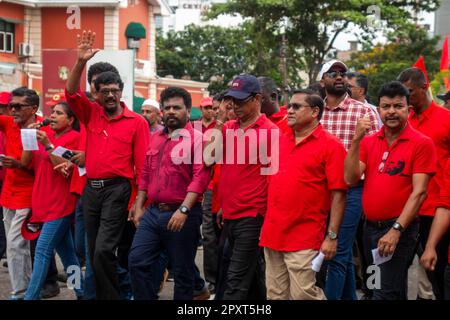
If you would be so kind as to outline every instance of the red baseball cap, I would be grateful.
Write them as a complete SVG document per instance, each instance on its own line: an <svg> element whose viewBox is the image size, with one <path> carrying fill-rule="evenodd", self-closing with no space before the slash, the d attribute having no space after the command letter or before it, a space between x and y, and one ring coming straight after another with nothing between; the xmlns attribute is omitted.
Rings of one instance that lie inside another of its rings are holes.
<svg viewBox="0 0 450 320"><path fill-rule="evenodd" d="M21 233L23 238L30 241L36 239L39 235L41 231L43 224L42 222L30 222L30 220L32 216L31 211L27 216L23 223L22 222Z"/></svg>
<svg viewBox="0 0 450 320"><path fill-rule="evenodd" d="M205 97L207 98L203 98L200 103L200 107L208 106L212 106L213 104L213 98L211 97Z"/></svg>
<svg viewBox="0 0 450 320"><path fill-rule="evenodd" d="M8 105L11 99L11 94L12 93L4 91L6 92L0 92L0 104L4 105Z"/></svg>
<svg viewBox="0 0 450 320"><path fill-rule="evenodd" d="M54 94L51 100L47 102L46 103L47 106L54 106L59 103L63 101L65 101L65 97L64 92L59 92L61 93Z"/></svg>

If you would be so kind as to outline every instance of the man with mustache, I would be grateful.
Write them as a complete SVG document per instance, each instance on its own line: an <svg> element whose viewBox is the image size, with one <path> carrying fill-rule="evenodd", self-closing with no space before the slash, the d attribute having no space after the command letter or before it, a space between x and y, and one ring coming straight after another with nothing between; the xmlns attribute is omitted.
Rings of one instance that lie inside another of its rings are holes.
<svg viewBox="0 0 450 320"><path fill-rule="evenodd" d="M393 81L381 86L378 97L378 109L384 126L375 134L366 136L372 124L368 118L359 119L353 140L344 163L344 174L347 184L352 185L359 181L361 174L365 175L363 198L363 207L366 218L364 229L365 242L369 245L367 256L375 247L381 257L392 256L390 260L378 265L381 279L379 287L373 290L373 300L406 300L408 268L413 257L419 232L419 221L415 218L427 194L428 182L436 171L436 154L432 140L416 130L408 123L409 103L409 90L398 81ZM403 170L393 173L390 169L399 163L404 163Z"/></svg>
<svg viewBox="0 0 450 320"><path fill-rule="evenodd" d="M345 79L348 68L343 62L336 60L331 60L323 65L319 75L320 80L326 91L325 106L322 121L323 128L333 134L340 139L346 149L349 149L355 132L358 119L368 117L371 125L369 129L369 134L376 132L377 124L376 114L367 106L362 103L351 98L347 92L347 87ZM348 189L346 205L343 222L340 227L338 238L338 247L336 255L329 263L325 289L325 294L329 300L357 300L354 268L352 258L352 248L362 211L361 202L362 188L362 182L359 181ZM327 230L333 232L337 230Z"/></svg>
<svg viewBox="0 0 450 320"><path fill-rule="evenodd" d="M420 223L419 242L423 249L425 249L428 237L436 210L438 207L440 191L444 188L444 178L446 162L450 157L450 112L436 103L432 98L427 81L422 71L417 68L408 68L401 72L397 79L401 82L409 89L411 97L410 101L412 108L409 118L409 122L413 128L431 138L436 149L437 157L437 170L436 174L430 181L427 198L418 213L420 217ZM446 265L448 258L448 248L450 241L450 232L446 232L436 247L437 254L439 258L434 271L428 274L436 299L440 300L444 298L444 276Z"/></svg>
<svg viewBox="0 0 450 320"><path fill-rule="evenodd" d="M153 134L151 140L141 178L136 203L136 210L133 219L136 225L137 229L129 255L129 265L135 299L140 300L154 300L158 298L159 286L154 285L154 279L160 279L161 269L160 257L163 250L167 252L174 276L175 283L174 300L192 300L194 296L195 262L195 257L200 236L200 227L202 220L202 209L201 205L202 195L206 190L210 179L210 169L204 165L201 157L203 148L201 132L195 130L189 120L189 116L191 108L191 96L185 89L176 87L169 87L162 92L160 98L165 128ZM150 203L147 209L143 208L148 198Z"/></svg>
<svg viewBox="0 0 450 320"><path fill-rule="evenodd" d="M80 121L86 127L87 135L86 158L86 169L87 183L82 196L83 210L85 218L86 230L90 259L94 272L97 299L104 299L111 300L120 299L117 269L118 261L117 252L127 220L127 211L131 193L131 181L135 178L139 179L145 159L145 153L149 139L149 126L143 117L129 110L125 104L120 101L123 87L123 83L118 74L110 71L99 74L94 81L96 91L95 96L95 102L90 101L80 89L80 78L87 61L93 57L99 50L93 50L95 33L83 31L82 36L78 36L78 57L66 84L65 96L72 110Z"/></svg>

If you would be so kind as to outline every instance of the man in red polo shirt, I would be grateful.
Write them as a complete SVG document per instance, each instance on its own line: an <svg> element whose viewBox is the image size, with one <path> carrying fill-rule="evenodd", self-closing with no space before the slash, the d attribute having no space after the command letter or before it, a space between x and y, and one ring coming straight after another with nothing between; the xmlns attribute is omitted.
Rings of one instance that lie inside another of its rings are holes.
<svg viewBox="0 0 450 320"><path fill-rule="evenodd" d="M42 121L42 118L35 116L39 106L39 97L35 91L22 87L12 91L12 95L9 107L12 112L12 116L4 115L0 115L0 130L5 135L6 143L6 156L2 158L3 167L7 169L0 200L4 210L4 221L7 240L7 251L8 269L10 274L12 291L11 294L11 299L21 299L27 287L31 274L31 267L30 242L24 239L21 235L21 226L27 215L31 209L31 197L34 178L33 172L23 167L20 162L23 150L21 140L20 130L35 122Z"/></svg>
<svg viewBox="0 0 450 320"><path fill-rule="evenodd" d="M427 195L427 187L430 179L436 171L436 153L431 139L412 128L408 123L409 103L409 90L398 81L386 83L381 87L378 97L378 109L384 125L376 134L365 137L371 125L369 119L363 118L359 120L353 140L345 161L345 179L350 185L356 182L365 174L365 182L363 194L363 207L366 218L364 229L364 236L371 249L377 248L379 255L385 257L392 255L391 259L379 265L381 278L380 287L373 290L373 300L394 300L407 299L406 289L408 269L413 257L416 246L419 229L419 223L415 216Z"/></svg>
<svg viewBox="0 0 450 320"><path fill-rule="evenodd" d="M412 109L409 118L409 122L412 127L432 139L436 148L437 158L437 170L436 174L430 181L428 192L428 196L418 213L420 217L420 223L419 242L424 250L428 237L439 198L439 193L443 186L444 169L447 161L450 157L450 111L438 105L433 100L428 88L429 86L423 73L419 68L407 68L398 76L398 80L404 84L410 91ZM436 250L439 258L434 272L428 273L429 279L432 285L435 296L438 300L443 299L444 285L444 275L448 253L448 248L450 241L450 232L447 232L438 244Z"/></svg>
<svg viewBox="0 0 450 320"><path fill-rule="evenodd" d="M10 92L0 92L0 115L10 115L10 110L8 107L11 97ZM4 228L3 219L3 210L0 206L0 220L1 218L0 227L0 260L2 259L6 250L6 236ZM0 131L0 154L3 155L6 153L5 140L4 132ZM5 176L5 170L0 162L0 192Z"/></svg>
<svg viewBox="0 0 450 320"><path fill-rule="evenodd" d="M231 257L227 275L227 281L223 299L228 300L243 300L248 299L250 286L257 272L262 272L257 278L259 287L258 296L253 298L265 298L265 289L263 269L259 239L260 232L267 205L267 175L277 173L277 146L280 130L265 115L260 113L261 105L261 88L256 77L244 74L236 77L232 82L231 86L225 94L225 99L231 98L233 106L237 119L227 122L225 104L221 105L215 129L222 131L222 136L209 142L205 150L211 147L214 151L223 150L223 161L219 186L221 195L221 208L223 213L224 225L230 245ZM214 152L210 155L205 152L205 163L210 164L217 160L211 158L217 156ZM270 161L261 157L262 150L266 151ZM257 156L259 150L260 157Z"/></svg>
<svg viewBox="0 0 450 320"><path fill-rule="evenodd" d="M261 113L264 113L267 117L270 120L276 125L278 126L282 133L289 133L293 130L288 126L287 115L287 111L285 107L279 107L279 101L278 90L276 85L273 79L266 77L258 77L258 81L261 87L262 93L261 109Z"/></svg>
<svg viewBox="0 0 450 320"><path fill-rule="evenodd" d="M91 102L79 88L81 74L88 60L93 57L98 50L92 50L95 34L83 31L83 35L78 39L78 57L67 82L65 94L70 107L87 130L86 161L86 174L88 181L83 193L82 198L90 258L93 268L97 295L97 299L120 299L117 271L117 251L127 219L127 210L131 192L131 181L140 175L144 163L146 150L149 138L149 128L147 122L139 115L130 111L124 103L120 102L123 85L119 75L113 72L105 72L98 75L95 81L96 93L96 102Z"/></svg>
<svg viewBox="0 0 450 320"><path fill-rule="evenodd" d="M267 297L271 300L279 299L286 300L326 300L323 290L316 286L315 274L310 265L320 249L328 261L336 255L338 230L343 216L347 186L344 180L343 164L346 153L344 146L337 138L323 129L319 122L324 109L324 101L311 90L297 90L293 95L288 106L288 124L292 128L290 133L280 137L280 168L278 173L270 178L268 193L268 207L261 234L260 245L265 247ZM326 233L328 216L330 219Z"/></svg>

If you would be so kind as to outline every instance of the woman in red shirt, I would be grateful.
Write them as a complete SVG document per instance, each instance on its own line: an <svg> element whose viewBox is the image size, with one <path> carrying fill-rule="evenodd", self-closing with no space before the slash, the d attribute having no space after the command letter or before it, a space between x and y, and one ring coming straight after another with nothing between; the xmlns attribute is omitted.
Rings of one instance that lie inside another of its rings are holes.
<svg viewBox="0 0 450 320"><path fill-rule="evenodd" d="M55 148L60 146L70 150L77 149L79 144L79 133L74 130L78 122L66 102L62 102L54 105L50 118L50 126L52 130L46 131L37 130L37 138L39 142L39 151L24 151L22 157L22 165L35 168L35 179L33 187L32 206L32 216L25 221L22 229L25 237L36 238L38 233L33 234L29 229L30 223L40 224L42 228L36 246L33 272L24 299L29 300L39 299L39 295L47 274L48 268L55 249L58 254L67 273L69 267L78 269L80 276L79 281L75 281L75 291L78 298L82 297L82 281L79 262L75 252L71 227L73 222L76 203L76 196L70 193L70 179L53 168L66 160L52 154ZM37 125L32 125L35 129Z"/></svg>

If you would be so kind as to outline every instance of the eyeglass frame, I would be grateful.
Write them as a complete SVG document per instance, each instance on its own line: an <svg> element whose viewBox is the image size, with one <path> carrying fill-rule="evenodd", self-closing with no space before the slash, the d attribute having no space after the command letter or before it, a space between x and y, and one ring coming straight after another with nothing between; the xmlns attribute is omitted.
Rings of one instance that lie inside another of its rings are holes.
<svg viewBox="0 0 450 320"><path fill-rule="evenodd" d="M27 107L30 106L32 107L37 105L31 104L22 104L18 103L14 104L9 103L7 106L8 108L13 109L17 111L21 111L23 107Z"/></svg>
<svg viewBox="0 0 450 320"><path fill-rule="evenodd" d="M338 77L338 73L342 78L345 78L347 75L347 71L342 72L340 71L329 71L324 74L333 79L335 79ZM335 74L334 76L331 74Z"/></svg>

